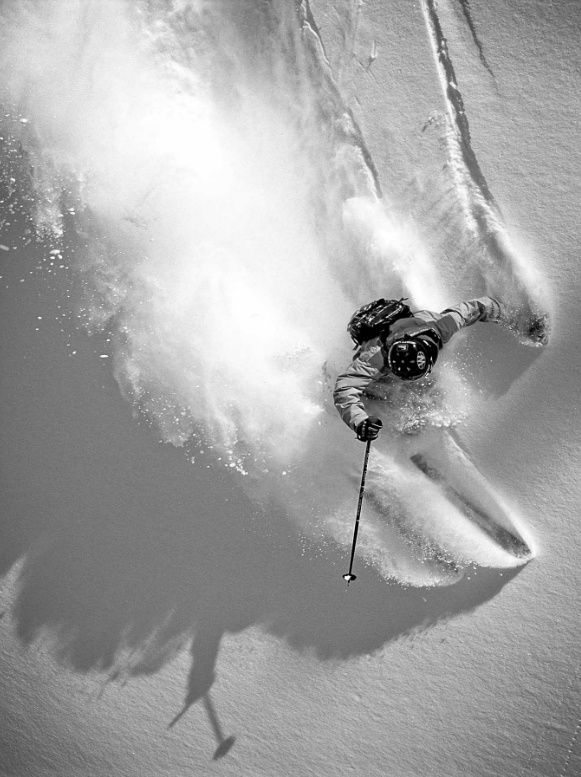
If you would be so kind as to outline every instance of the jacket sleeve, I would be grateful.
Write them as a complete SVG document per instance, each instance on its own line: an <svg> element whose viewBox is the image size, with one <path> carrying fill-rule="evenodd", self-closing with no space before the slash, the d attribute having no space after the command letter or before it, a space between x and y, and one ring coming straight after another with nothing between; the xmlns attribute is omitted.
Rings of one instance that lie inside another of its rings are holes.
<svg viewBox="0 0 581 777"><path fill-rule="evenodd" d="M487 296L460 303L445 310L435 318L434 322L441 335L443 344L448 342L455 333L466 326L470 326L478 321L498 321L501 314L501 304L496 300Z"/></svg>
<svg viewBox="0 0 581 777"><path fill-rule="evenodd" d="M355 430L359 423L367 418L368 414L363 406L363 395L367 386L381 375L384 366L380 343L377 338L364 345L363 349L346 370L337 377L333 394L334 403L342 419L351 429Z"/></svg>

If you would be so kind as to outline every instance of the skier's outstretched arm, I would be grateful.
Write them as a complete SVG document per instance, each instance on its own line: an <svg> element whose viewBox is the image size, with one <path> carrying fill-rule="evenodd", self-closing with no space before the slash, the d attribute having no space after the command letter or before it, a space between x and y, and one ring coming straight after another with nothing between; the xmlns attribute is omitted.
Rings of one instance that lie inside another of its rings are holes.
<svg viewBox="0 0 581 777"><path fill-rule="evenodd" d="M435 323L442 337L442 342L446 343L457 332L466 326L470 326L478 321L485 322L501 320L502 308L500 301L487 296L482 297L460 303L443 311Z"/></svg>
<svg viewBox="0 0 581 777"><path fill-rule="evenodd" d="M368 385L379 377L383 368L383 360L380 342L376 339L367 344L346 370L337 377L333 394L334 403L342 419L352 430L357 431L357 427L369 417L363 405L363 395Z"/></svg>

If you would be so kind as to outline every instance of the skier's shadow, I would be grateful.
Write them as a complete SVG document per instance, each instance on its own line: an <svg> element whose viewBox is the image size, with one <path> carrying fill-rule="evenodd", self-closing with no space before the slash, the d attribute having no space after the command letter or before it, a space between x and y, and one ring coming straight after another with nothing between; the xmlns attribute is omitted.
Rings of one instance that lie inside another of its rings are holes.
<svg viewBox="0 0 581 777"><path fill-rule="evenodd" d="M217 743L217 746L213 756L213 760L217 760L225 756L231 749L234 745L236 740L236 736L231 736L225 737L209 691L202 694L202 701L215 738ZM182 709L172 720L167 727L172 728L198 699L197 693L198 693L197 685L194 681L194 687L190 686L188 689L188 693ZM192 672L194 671L194 667L192 667Z"/></svg>
<svg viewBox="0 0 581 777"><path fill-rule="evenodd" d="M253 552L244 542L239 549L247 560L240 580L216 580L216 585L223 587L202 606L203 615L196 622L190 650L192 660L183 704L168 726L173 727L184 717L190 707L201 700L207 709L208 694L218 674L216 665L222 637L251 625L260 624L265 630L282 638L297 649L313 648L321 660L343 658L374 652L393 640L419 633L437 623L473 609L496 595L519 570L473 569L454 585L443 587L415 588L387 582L372 568L359 563L357 567L358 580L347 588L342 578L348 564L348 555L344 550L327 548L326 558L321 558L314 547L312 554L298 553L298 542L290 547L282 525L272 526L268 540L256 539L256 559L252 559ZM229 741L221 733L216 738L219 743Z"/></svg>
<svg viewBox="0 0 581 777"><path fill-rule="evenodd" d="M4 331L14 350L6 352L1 401L12 409L4 424L3 476L6 498L0 521L0 576L20 563L12 608L17 634L25 645L48 633L57 658L77 672L102 671L111 677L153 674L189 645L192 663L184 695L166 724L181 725L191 704L203 702L218 745L216 758L232 747L232 738L224 736L209 693L218 674L216 667L222 637L256 625L298 649L311 649L323 660L369 654L396 639L473 608L494 596L513 574L481 569L448 588L408 589L384 581L373 568L357 567L358 580L346 590L342 576L348 565L348 549L306 543L284 513L275 507L260 513L228 470L199 461L193 466L181 450L154 442L151 430L136 424L109 371L94 356L93 349L83 336L73 337L74 359L61 347L57 321L50 325L50 309L43 286L45 311L35 296L6 302ZM28 320L44 314L47 325L25 342L26 331L19 325L23 315Z"/></svg>
<svg viewBox="0 0 581 777"><path fill-rule="evenodd" d="M217 742L216 758L228 751L234 741L223 734L209 694L218 673L216 666L222 637L256 625L298 649L311 648L323 660L372 653L389 642L473 608L495 595L514 573L480 569L452 586L432 589L405 588L382 579L373 568L357 565L358 580L347 589L341 575L348 565L348 550L329 544L325 550L306 544L284 514L273 510L260 517L227 473L193 468L179 449L152 445L144 430L131 431L129 418L117 428L131 444L116 457L111 455L110 440L93 439L93 450L83 462L94 479L79 492L72 478L70 499L76 499L76 509L35 515L20 577L20 589L13 610L20 639L28 644L47 628L55 640L57 657L77 671L104 670L113 673L122 667L124 677L154 673L190 642L191 666L182 702L167 725L177 726L194 703L203 702ZM0 525L2 539L9 537L9 523L24 524L24 516L13 511ZM65 470L72 466L70 460L57 456Z"/></svg>
<svg viewBox="0 0 581 777"><path fill-rule="evenodd" d="M191 706L201 701L206 709L219 746L231 742L216 724L217 716L208 709L209 692L218 675L217 662L222 637L253 625L260 625L267 631L280 637L296 649L313 649L321 660L343 658L372 653L394 640L419 633L437 623L473 609L496 595L519 570L471 569L454 586L415 588L385 581L374 569L356 560L358 579L347 588L341 576L348 564L348 555L344 549L328 547L324 559L313 546L311 553L299 552L298 540L293 543L282 522L273 517L267 537L259 537L252 532L244 538L234 536L238 550L245 559L240 577L228 577L224 569L216 570L218 577L207 582L216 588L206 601L196 600L197 617L190 649L191 663L183 704L169 724L172 728L184 717Z"/></svg>

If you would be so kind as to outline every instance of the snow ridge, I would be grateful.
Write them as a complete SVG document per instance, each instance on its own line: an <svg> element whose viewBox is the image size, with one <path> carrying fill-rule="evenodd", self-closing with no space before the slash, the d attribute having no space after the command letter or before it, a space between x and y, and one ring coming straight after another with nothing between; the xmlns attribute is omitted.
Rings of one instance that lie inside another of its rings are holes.
<svg viewBox="0 0 581 777"><path fill-rule="evenodd" d="M444 35L435 0L422 0L422 9L446 105L449 130L448 149L458 197L464 211L465 225L483 249L479 270L489 294L502 298L507 306L506 325L519 336L524 344L537 346L548 344L550 325L542 280L536 272L532 263L515 248L506 229L501 211L487 182L472 145L471 133L463 99Z"/></svg>
<svg viewBox="0 0 581 777"><path fill-rule="evenodd" d="M475 45L478 51L479 57L482 64L494 79L494 73L485 56L482 42L480 40L472 15L469 0L459 0L465 18L471 33Z"/></svg>
<svg viewBox="0 0 581 777"><path fill-rule="evenodd" d="M304 37L314 59L324 76L325 86L324 93L328 96L332 96L339 109L338 113L344 112L348 119L347 128L347 138L360 153L373 181L374 187L374 193L377 198L382 198L382 191L378 172L370 152L364 140L362 132L350 108L346 105L333 77L332 71L319 30L314 17L308 0L297 0L297 11L302 32L307 33Z"/></svg>
<svg viewBox="0 0 581 777"><path fill-rule="evenodd" d="M463 160L472 178L486 200L496 208L498 208L484 176L472 147L469 125L465 110L462 94L459 89L455 72L450 57L446 40L444 36L434 0L424 0L423 5L431 43L437 58L442 84L447 100L447 108L458 131Z"/></svg>

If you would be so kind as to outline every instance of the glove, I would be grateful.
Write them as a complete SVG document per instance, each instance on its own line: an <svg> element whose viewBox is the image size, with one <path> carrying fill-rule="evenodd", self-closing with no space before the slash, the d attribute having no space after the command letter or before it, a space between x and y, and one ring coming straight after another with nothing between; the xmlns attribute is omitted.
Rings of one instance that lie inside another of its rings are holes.
<svg viewBox="0 0 581 777"><path fill-rule="evenodd" d="M376 439L383 425L381 419L374 417L368 417L358 424L356 428L357 439L364 442L371 441Z"/></svg>

